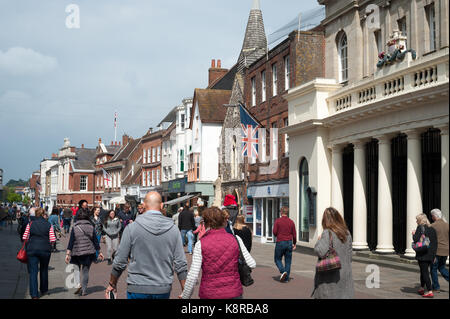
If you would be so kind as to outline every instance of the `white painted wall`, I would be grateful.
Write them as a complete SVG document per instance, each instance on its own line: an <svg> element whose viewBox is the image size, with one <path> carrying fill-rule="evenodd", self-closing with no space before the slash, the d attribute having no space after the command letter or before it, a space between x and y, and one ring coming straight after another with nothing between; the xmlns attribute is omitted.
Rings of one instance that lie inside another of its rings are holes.
<svg viewBox="0 0 450 319"><path fill-rule="evenodd" d="M202 131L202 152L200 158L200 180L213 182L217 179L218 175L219 158L218 149L220 142L220 136L222 128L221 124L208 123L204 123Z"/></svg>

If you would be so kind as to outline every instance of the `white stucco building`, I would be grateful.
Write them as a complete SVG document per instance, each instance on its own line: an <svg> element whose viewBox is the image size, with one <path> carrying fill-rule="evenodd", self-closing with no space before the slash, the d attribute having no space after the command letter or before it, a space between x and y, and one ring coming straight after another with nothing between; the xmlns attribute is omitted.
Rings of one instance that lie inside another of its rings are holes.
<svg viewBox="0 0 450 319"><path fill-rule="evenodd" d="M285 98L289 101L289 126L279 131L289 135L289 175L290 217L296 222L300 246L313 247L322 231L321 221L324 209L332 205L341 212L352 233L354 250L370 250L380 253L395 253L411 257L415 254L411 247L411 231L416 228L415 216L423 212L428 214L432 208L440 208L448 220L449 206L448 198L449 182L448 158L449 154L448 125L449 121L448 97L449 87L449 66L448 1L406 1L331 1L319 0L326 8L326 17L322 24L325 29L325 77L291 89ZM378 64L379 52L385 52L385 61ZM373 23L373 17L379 18L379 25Z"/></svg>

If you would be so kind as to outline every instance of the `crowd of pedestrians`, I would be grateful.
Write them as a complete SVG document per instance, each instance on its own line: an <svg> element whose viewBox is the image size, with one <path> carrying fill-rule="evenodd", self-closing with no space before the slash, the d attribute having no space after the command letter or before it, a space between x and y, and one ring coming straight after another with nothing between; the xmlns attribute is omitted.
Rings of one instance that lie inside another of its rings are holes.
<svg viewBox="0 0 450 319"><path fill-rule="evenodd" d="M198 298L204 299L243 299L242 264L246 265L249 273L257 265L251 254L253 233L246 224L244 215L240 214L234 196L227 195L222 208L212 207L193 210L188 201L168 218L160 193L152 192L147 194L143 203L139 204L135 214L128 203L122 209L106 210L100 207L88 208L88 201L80 201L78 207L64 208L55 207L49 212L43 208L20 209L14 206L8 207L0 206L0 229L5 226L9 219L17 220L17 231L26 248L30 295L35 300L48 293L48 268L52 252L57 252L56 243L63 234L69 234L65 262L74 266L76 289L75 293L83 296L87 294L91 265L105 260L100 242L106 243L106 260L112 268L108 286L105 292L106 299L117 294L117 283L124 270L128 267L127 284L127 298L132 299L166 299L170 297L175 273L182 289L179 298L190 299L201 274ZM318 256L311 297L318 299L329 299L354 298L354 284L352 272L352 236L340 212L331 207L324 210L321 225L323 230L314 247L314 253ZM439 209L433 209L429 219L426 214L419 214L416 218L418 228L411 233L420 275L420 288L417 292L425 298L433 298L440 290L438 271L448 283L449 278L446 263L449 253L449 226ZM280 273L279 282L286 283L290 281L292 257L297 241L295 224L289 217L289 207L280 207L280 217L274 223L273 234L276 239L274 262ZM186 254L192 255L192 262L188 268ZM38 272L40 281L38 286Z"/></svg>

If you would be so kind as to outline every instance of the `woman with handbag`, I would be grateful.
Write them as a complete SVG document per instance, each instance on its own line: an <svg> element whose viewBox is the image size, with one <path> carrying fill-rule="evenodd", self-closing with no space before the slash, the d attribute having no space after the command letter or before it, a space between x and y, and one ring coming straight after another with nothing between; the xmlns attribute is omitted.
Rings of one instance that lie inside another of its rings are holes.
<svg viewBox="0 0 450 319"><path fill-rule="evenodd" d="M65 260L66 264L70 263L75 265L75 280L79 286L74 294L79 294L83 296L87 295L87 288L89 277L89 272L91 264L97 259L96 252L100 252L98 256L101 261L104 259L103 255L100 251L100 245L97 238L95 229L90 220L90 212L87 210L81 210L77 216L77 221L75 222L71 232ZM80 270L82 273L82 281L80 286Z"/></svg>
<svg viewBox="0 0 450 319"><path fill-rule="evenodd" d="M319 238L314 249L319 258L316 268L316 272L314 281L315 287L312 295L317 299L354 299L354 285L351 266L352 260L352 238L344 220L336 209L331 207L324 210L322 221L323 233Z"/></svg>
<svg viewBox="0 0 450 319"><path fill-rule="evenodd" d="M417 292L426 298L432 298L434 297L432 289L431 279L429 270L431 265L433 262L436 255L437 247L437 236L436 231L432 228L426 214L420 214L416 216L417 228L416 230L412 232L413 236L413 248L416 252L416 256L415 258L418 262L420 270L420 279L421 287ZM425 294L425 285L428 291Z"/></svg>
<svg viewBox="0 0 450 319"><path fill-rule="evenodd" d="M187 299L191 297L195 285L201 269L202 273L199 294L200 299L241 299L243 294L243 290L241 281L239 260L242 251L243 258L248 267L252 268L256 268L256 263L247 250L241 239L230 234L225 230L225 226L226 220L225 215L218 207L210 207L203 211L202 215L207 231L196 244L194 250L191 267L188 274L183 292L178 298Z"/></svg>
<svg viewBox="0 0 450 319"><path fill-rule="evenodd" d="M33 299L39 299L38 286L38 271L40 274L40 288L41 296L47 293L48 289L48 267L50 260L52 245L56 240L52 225L43 217L45 213L44 208L38 208L35 212L35 218L27 225L22 238L25 242L25 247L28 270L29 274L30 294Z"/></svg>

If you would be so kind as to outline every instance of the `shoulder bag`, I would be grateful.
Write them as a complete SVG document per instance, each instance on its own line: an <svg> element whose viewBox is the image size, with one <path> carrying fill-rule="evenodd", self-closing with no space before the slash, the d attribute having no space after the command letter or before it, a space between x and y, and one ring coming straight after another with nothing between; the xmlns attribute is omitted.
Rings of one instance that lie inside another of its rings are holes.
<svg viewBox="0 0 450 319"><path fill-rule="evenodd" d="M421 236L418 242L412 243L412 249L418 253L421 253L427 251L430 245L430 239L425 234L425 228L422 226L421 228L422 232Z"/></svg>
<svg viewBox="0 0 450 319"><path fill-rule="evenodd" d="M28 259L27 258L26 248L25 248L28 241L29 240L24 240L23 244L17 255L16 259L23 263L27 263ZM30 222L30 237L31 235L31 226L32 222Z"/></svg>
<svg viewBox="0 0 450 319"><path fill-rule="evenodd" d="M329 232L328 230L330 238L329 240L330 242L329 249L325 257L321 258L319 258L319 260L316 265L316 271L319 272L325 272L330 271L337 270L341 268L341 264L340 259L335 250L333 247L332 236L330 229Z"/></svg>
<svg viewBox="0 0 450 319"><path fill-rule="evenodd" d="M247 264L244 257L238 240L236 236L234 235L238 245L239 251L238 266L238 270L240 278L241 284L246 287L247 287L253 284L254 282L253 277L252 279L251 274L252 270Z"/></svg>

